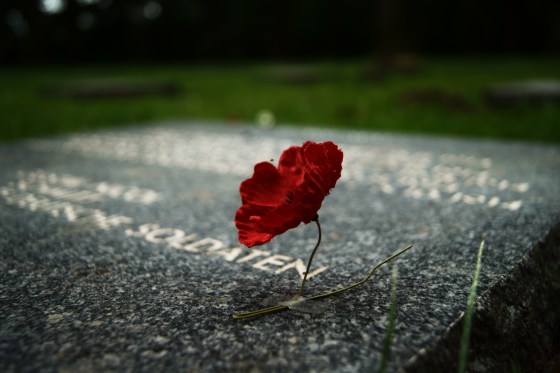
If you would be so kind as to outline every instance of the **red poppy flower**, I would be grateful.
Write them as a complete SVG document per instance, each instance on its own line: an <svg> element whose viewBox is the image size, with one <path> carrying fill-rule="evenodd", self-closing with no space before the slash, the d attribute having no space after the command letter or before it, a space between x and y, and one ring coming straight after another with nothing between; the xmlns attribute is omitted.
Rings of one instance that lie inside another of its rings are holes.
<svg viewBox="0 0 560 373"><path fill-rule="evenodd" d="M285 150L280 157L278 168L269 162L262 162L255 165L253 176L241 183L240 190L242 205L237 211L235 217L235 223L238 230L239 241L249 247L266 243L276 236L283 233L287 230L298 226L301 222L308 223L315 218L324 198L335 185L341 175L343 154L336 144L332 142L316 143L308 141L301 146L293 146Z"/></svg>

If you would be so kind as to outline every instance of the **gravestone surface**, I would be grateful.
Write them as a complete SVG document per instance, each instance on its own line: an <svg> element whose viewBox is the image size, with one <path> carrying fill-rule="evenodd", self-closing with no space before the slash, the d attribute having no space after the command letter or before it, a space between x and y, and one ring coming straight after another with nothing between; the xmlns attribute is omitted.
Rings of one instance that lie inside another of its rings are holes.
<svg viewBox="0 0 560 373"><path fill-rule="evenodd" d="M326 371L349 372L374 371L379 364L389 316L391 264L383 267L364 285L325 300L321 315L290 310L247 320L233 320L233 313L258 309L270 295L297 293L305 263L318 237L314 224L300 225L263 246L248 249L239 245L232 216L240 205L239 183L250 176L255 162L274 160L275 165L283 149L309 141L334 140L344 152L342 177L319 210L324 240L315 258L306 287L306 295L320 294L363 278L375 263L408 243L415 246L392 263L398 266L397 293L398 311L387 371L447 371L449 361L437 361L443 348L454 360L448 332L460 321L469 292L480 242L485 239L476 313L484 311L485 304L499 303L504 315L531 308L523 299L506 307L493 289L533 289L524 276L515 277L521 263L531 263L533 252L546 253L544 261L558 265L557 225L560 220L560 147L543 145L291 128L264 129L203 123L170 123L154 126L65 136L0 145L0 371ZM471 356L470 369L481 371L507 363ZM548 298L537 301L546 312L559 304ZM471 342L483 346L483 338Z"/></svg>

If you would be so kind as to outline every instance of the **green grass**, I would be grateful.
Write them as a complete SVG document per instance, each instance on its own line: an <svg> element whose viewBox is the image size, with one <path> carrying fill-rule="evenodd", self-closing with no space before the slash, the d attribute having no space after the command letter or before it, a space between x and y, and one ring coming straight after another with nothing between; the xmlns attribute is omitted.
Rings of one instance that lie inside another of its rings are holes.
<svg viewBox="0 0 560 373"><path fill-rule="evenodd" d="M471 289L469 294L464 318L463 331L461 336L459 356L459 363L458 372L462 373L466 372L468 357L468 352L472 327L472 320L476 298L479 274L480 274L481 262L481 258L484 246L484 241L482 241L478 251L475 269Z"/></svg>
<svg viewBox="0 0 560 373"><path fill-rule="evenodd" d="M386 332L384 336L383 343L381 358L377 371L378 373L382 373L386 372L391 353L391 347L393 338L393 334L396 322L397 314L397 285L398 269L397 265L394 265L392 270L391 283L390 308L388 316L388 323Z"/></svg>
<svg viewBox="0 0 560 373"><path fill-rule="evenodd" d="M467 302L459 349L458 368L458 373L465 373L467 367L469 346L472 327L472 321L476 299L479 275L480 275L482 254L484 247L484 241L482 241L479 246L473 278ZM376 372L385 372L390 358L392 339L396 321L397 311L397 284L398 270L396 264L392 269L391 284L390 307L388 315L388 323L386 332L383 340L381 358ZM519 367L515 362L511 362L512 372L519 372Z"/></svg>
<svg viewBox="0 0 560 373"><path fill-rule="evenodd" d="M0 111L2 115L2 128L0 139L7 140L68 132L92 130L99 128L172 119L205 119L232 122L253 122L257 111L264 109L271 110L279 123L411 133L560 142L560 105L551 104L535 107L520 107L502 110L490 109L483 103L482 90L495 83L531 79L560 78L560 62L553 59L427 59L422 62L420 71L415 74L392 74L381 80L366 80L363 76L369 65L368 60L307 63L298 65L262 64L226 66L199 66L183 65L161 66L51 67L23 68L4 68L0 73ZM48 97L41 93L43 88L57 84L96 79L175 81L182 89L182 93L174 97L151 97L112 99L74 99L66 97ZM399 101L399 95L418 89L440 89L461 96L473 109L469 112L460 112L439 103L420 103L404 106ZM293 84L286 81L293 73L313 76L317 81L307 84Z"/></svg>

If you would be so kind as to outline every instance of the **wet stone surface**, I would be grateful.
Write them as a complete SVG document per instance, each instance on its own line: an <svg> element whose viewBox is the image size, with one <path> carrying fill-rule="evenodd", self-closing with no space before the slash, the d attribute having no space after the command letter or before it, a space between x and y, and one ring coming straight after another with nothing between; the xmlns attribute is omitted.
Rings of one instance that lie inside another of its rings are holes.
<svg viewBox="0 0 560 373"><path fill-rule="evenodd" d="M314 224L299 226L263 246L250 249L238 245L232 216L239 205L238 184L251 175L254 163L278 158L284 148L310 141L334 140L344 152L343 176L320 210L324 241L316 257L306 287L306 295L320 294L362 279L374 263L409 243L415 247L393 263L398 264L397 297L398 311L388 371L407 368L418 352L437 341L464 310L481 238L486 242L479 288L480 295L505 276L560 219L560 148L553 146L282 128L267 130L196 123L173 124L53 138L0 145L0 371L284 371L307 370L349 372L373 371L379 364L390 304L390 265L380 269L369 282L346 293L325 299L322 312L311 314L290 310L249 320L234 320L231 314L261 308L263 300L279 294L297 293L302 270L318 235Z"/></svg>

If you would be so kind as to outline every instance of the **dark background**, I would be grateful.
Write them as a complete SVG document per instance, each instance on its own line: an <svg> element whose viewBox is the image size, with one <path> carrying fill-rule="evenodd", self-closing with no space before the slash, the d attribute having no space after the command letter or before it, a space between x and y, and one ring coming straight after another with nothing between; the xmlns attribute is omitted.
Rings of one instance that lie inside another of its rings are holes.
<svg viewBox="0 0 560 373"><path fill-rule="evenodd" d="M418 0L414 1L392 0L355 0L351 1L317 0L235 0L1 0L0 5L0 57L3 64L189 60L194 61L237 61L260 59L276 59L348 57L390 53L445 54L486 54L529 55L560 54L560 2L537 0L523 2L476 0Z"/></svg>

